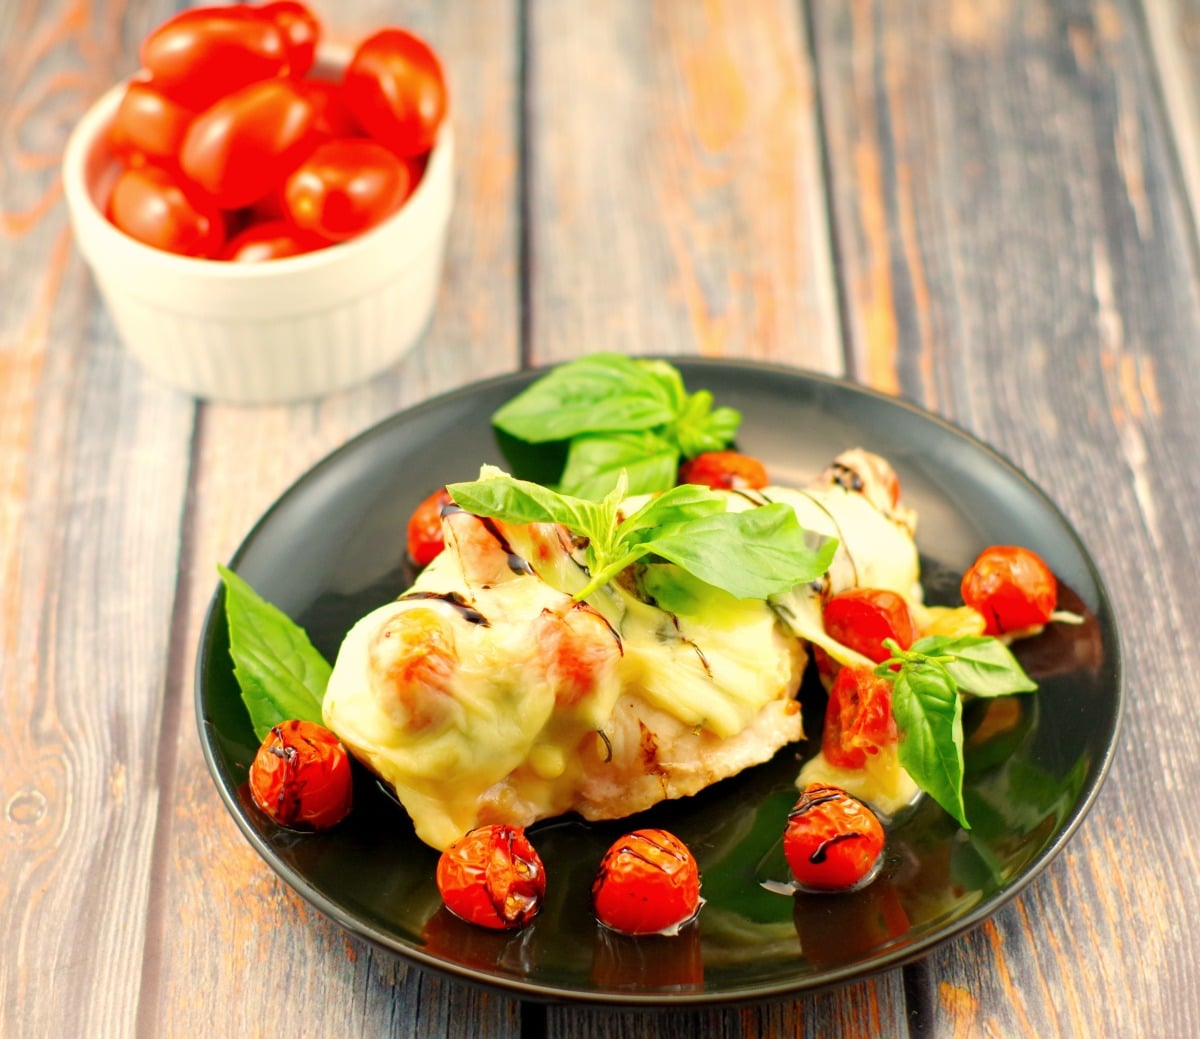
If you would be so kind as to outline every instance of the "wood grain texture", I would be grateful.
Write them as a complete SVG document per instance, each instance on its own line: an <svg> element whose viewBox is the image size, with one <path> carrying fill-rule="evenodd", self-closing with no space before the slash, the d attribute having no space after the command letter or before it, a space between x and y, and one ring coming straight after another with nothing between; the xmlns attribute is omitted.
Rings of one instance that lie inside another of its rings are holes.
<svg viewBox="0 0 1200 1039"><path fill-rule="evenodd" d="M162 821L152 883L154 894L141 1021L144 1034L185 1035L201 1020L211 1023L214 1034L361 1034L393 1036L517 1035L519 1004L427 974L346 934L280 882L242 837L217 796L200 753L191 706L194 655L204 611L216 587L216 562L227 560L262 512L303 471L352 435L408 404L483 376L518 367L517 168L515 163L517 23L513 4L435 8L413 4L314 5L333 36L351 41L384 24L402 24L427 37L445 61L451 82L458 155L456 206L437 312L428 334L399 365L370 383L315 403L265 409L205 405L198 417L169 694L176 706L163 736L173 747L168 813Z"/></svg>
<svg viewBox="0 0 1200 1039"><path fill-rule="evenodd" d="M811 70L797 5L785 2L619 3L535 2L529 4L528 92L531 350L538 361L566 357L598 349L760 357L837 373L842 364L830 265Z"/></svg>
<svg viewBox="0 0 1200 1039"><path fill-rule="evenodd" d="M1053 495L1097 558L1124 628L1128 701L1121 751L1097 807L1067 851L1027 893L973 934L940 948L924 965L930 1008L922 1035L1194 1035L1197 1022L1198 938L1179 924L1182 907L1200 904L1195 847L1200 831L1189 797L1199 776L1188 680L1198 662L1196 637L1186 618L1192 578L1165 562L1192 558L1200 533L1189 492L1200 435L1193 416L1200 366L1194 349L1200 318L1187 208L1177 180L1136 12L1121 3L860 4L813 6L853 371L862 379L930 405L996 444Z"/></svg>

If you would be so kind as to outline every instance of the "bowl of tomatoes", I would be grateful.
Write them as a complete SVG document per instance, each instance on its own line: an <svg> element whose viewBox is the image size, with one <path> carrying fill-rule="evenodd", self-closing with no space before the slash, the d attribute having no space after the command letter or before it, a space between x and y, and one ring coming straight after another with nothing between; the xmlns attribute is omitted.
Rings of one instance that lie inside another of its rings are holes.
<svg viewBox="0 0 1200 1039"><path fill-rule="evenodd" d="M434 316L453 201L454 146L443 65L428 43L400 27L385 27L346 47L325 41L317 18L298 0L195 9L182 12L153 30L141 44L142 69L95 101L71 134L63 157L63 183L74 235L127 350L153 375L198 398L261 405L311 398L358 384L394 365L415 345Z"/></svg>

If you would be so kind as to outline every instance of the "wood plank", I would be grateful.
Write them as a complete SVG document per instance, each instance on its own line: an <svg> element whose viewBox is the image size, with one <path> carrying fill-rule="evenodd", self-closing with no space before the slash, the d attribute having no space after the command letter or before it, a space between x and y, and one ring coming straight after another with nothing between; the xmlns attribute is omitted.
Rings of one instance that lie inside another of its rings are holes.
<svg viewBox="0 0 1200 1039"><path fill-rule="evenodd" d="M921 4L865 2L813 7L840 259L844 275L853 372L862 379L930 405L996 444L1050 491L1089 545L1105 575L1123 628L1130 709L1110 783L1076 839L1031 889L978 930L939 949L913 977L928 986L930 1012L917 1022L922 1034L1090 1035L1195 1034L1200 1026L1200 938L1177 925L1179 908L1200 903L1195 849L1200 829L1189 795L1200 775L1191 732L1198 646L1187 617L1191 574L1163 563L1192 558L1200 538L1191 479L1200 438L1193 412L1200 372L1191 345L1200 333L1200 304L1184 193L1173 175L1170 132L1155 101L1151 65L1134 11L1122 2Z"/></svg>
<svg viewBox="0 0 1200 1039"><path fill-rule="evenodd" d="M513 3L445 7L413 3L317 5L332 36L351 41L384 24L402 24L427 37L444 58L451 85L458 154L457 198L438 310L428 334L396 368L367 384L312 404L252 409L207 404L201 411L193 471L168 695L176 706L164 737L172 749L158 853L142 1021L145 1034L188 1034L200 1020L216 1034L357 1034L410 1036L515 1035L519 1030L519 1004L421 971L346 934L289 890L246 843L218 798L201 756L192 713L192 665L203 614L216 585L215 564L228 559L260 514L307 467L363 428L408 404L482 376L517 367L519 362L516 224L516 16Z"/></svg>
<svg viewBox="0 0 1200 1039"><path fill-rule="evenodd" d="M604 5L552 2L530 4L529 81L531 348L539 361L599 350L759 357L837 373L843 365L829 253L811 70L796 5L784 2L644 5L635 1Z"/></svg>
<svg viewBox="0 0 1200 1039"><path fill-rule="evenodd" d="M114 78L127 56L113 9L27 1L4 6L0 59L6 70L0 88L0 386L0 718L5 734L4 768L0 773L0 901L5 907L0 933L7 954L0 965L0 1032L9 1035L129 1034L135 1020L147 906L150 855L158 802L159 722L193 411L192 402L144 378L121 351L108 320L97 310L94 285L72 245L58 179L58 162L67 131L93 97Z"/></svg>

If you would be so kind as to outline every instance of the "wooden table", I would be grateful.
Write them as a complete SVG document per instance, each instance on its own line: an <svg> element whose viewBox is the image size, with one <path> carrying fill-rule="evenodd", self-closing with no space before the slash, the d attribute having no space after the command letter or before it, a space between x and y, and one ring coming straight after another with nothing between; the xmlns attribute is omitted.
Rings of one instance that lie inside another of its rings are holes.
<svg viewBox="0 0 1200 1039"><path fill-rule="evenodd" d="M349 1035L531 1037L734 1035L1183 1036L1200 1034L1200 829L1195 561L1200 552L1200 298L1196 217L1200 194L1200 3L1195 0L819 0L609 0L481 0L440 5L407 0L318 1L331 34L348 40L393 21L429 37L448 64L461 157L457 201L437 320L403 363L368 384L314 403L258 409L199 403L149 379L124 353L70 236L57 168L68 129L105 86L134 69L137 41L177 6L168 0L5 0L0 13L0 716L4 734L0 780L0 1033L9 1036ZM1122 621L1128 701L1120 751L1097 805L1065 852L1011 905L918 963L825 993L759 1007L651 1015L532 1005L433 976L345 935L282 884L241 837L207 776L193 720L192 661L217 562L228 558L260 513L307 467L355 433L404 406L484 376L600 350L755 357L846 376L929 407L991 442L1052 494L1100 563Z"/></svg>

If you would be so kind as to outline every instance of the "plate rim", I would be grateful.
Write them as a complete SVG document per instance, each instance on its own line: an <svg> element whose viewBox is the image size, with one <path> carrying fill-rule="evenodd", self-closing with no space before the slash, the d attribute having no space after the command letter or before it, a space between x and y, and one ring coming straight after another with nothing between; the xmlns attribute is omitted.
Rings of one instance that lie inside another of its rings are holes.
<svg viewBox="0 0 1200 1039"><path fill-rule="evenodd" d="M1127 701L1122 637L1104 574L1074 525L1045 490L1001 452L955 422L905 398L880 391L846 377L759 359L653 354L638 359L665 360L679 368L689 386L688 371L738 369L822 386L910 413L916 420L930 422L985 454L1036 495L1074 545L1097 592L1098 606L1109 616L1113 644L1105 646L1114 699L1112 727L1066 824L1004 888L983 899L961 916L912 941L903 941L868 958L797 979L749 984L732 991L634 992L575 988L494 974L429 953L419 946L406 943L338 907L308 879L277 856L246 817L242 805L227 782L209 734L214 727L206 713L207 648L224 603L224 588L219 580L206 608L198 637L193 672L195 719L206 767L220 797L242 834L267 865L311 906L346 931L421 968L477 987L536 1002L650 1010L686 1006L693 1008L727 1006L789 998L836 987L912 963L944 943L979 926L1011 902L1049 867L1088 817L1106 781L1120 741ZM391 428L458 400L511 384L515 391L570 360L507 371L463 384L403 407L354 434L306 468L278 495L244 535L227 564L234 572L278 511L328 468L372 439L386 435Z"/></svg>

